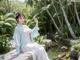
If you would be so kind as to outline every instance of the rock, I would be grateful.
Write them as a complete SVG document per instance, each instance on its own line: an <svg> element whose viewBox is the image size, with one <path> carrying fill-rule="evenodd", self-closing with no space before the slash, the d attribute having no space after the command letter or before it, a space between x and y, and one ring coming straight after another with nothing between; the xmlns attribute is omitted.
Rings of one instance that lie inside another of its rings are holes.
<svg viewBox="0 0 80 60"><path fill-rule="evenodd" d="M69 60L67 59L71 60L69 58L69 53L68 52L64 52L60 54L59 54L57 58L57 60Z"/></svg>
<svg viewBox="0 0 80 60"><path fill-rule="evenodd" d="M78 60L80 60L80 51L78 54Z"/></svg>
<svg viewBox="0 0 80 60"><path fill-rule="evenodd" d="M67 55L66 54L65 52L62 54L58 55L58 58L62 58Z"/></svg>
<svg viewBox="0 0 80 60"><path fill-rule="evenodd" d="M0 60L4 60L4 55L0 55Z"/></svg>
<svg viewBox="0 0 80 60"><path fill-rule="evenodd" d="M74 48L71 48L70 55L70 59L74 60L78 60L78 54Z"/></svg>
<svg viewBox="0 0 80 60"><path fill-rule="evenodd" d="M34 53L30 51L28 52L22 53L18 56L13 59L14 60L33 60L33 57ZM16 51L14 50L10 51L9 53L2 55L0 55L0 60L11 60L12 57L14 57L12 56L16 54Z"/></svg>
<svg viewBox="0 0 80 60"><path fill-rule="evenodd" d="M45 46L46 50L48 50L48 48L52 46L52 41L48 39L44 39L43 42L43 43Z"/></svg>
<svg viewBox="0 0 80 60"><path fill-rule="evenodd" d="M32 56L32 52L28 52L21 54L17 57L12 60L33 60Z"/></svg>
<svg viewBox="0 0 80 60"><path fill-rule="evenodd" d="M43 42L46 46L50 47L52 45L52 41L48 39L44 39Z"/></svg>
<svg viewBox="0 0 80 60"><path fill-rule="evenodd" d="M64 52L68 50L68 47L64 46L63 47L62 45L61 50Z"/></svg>

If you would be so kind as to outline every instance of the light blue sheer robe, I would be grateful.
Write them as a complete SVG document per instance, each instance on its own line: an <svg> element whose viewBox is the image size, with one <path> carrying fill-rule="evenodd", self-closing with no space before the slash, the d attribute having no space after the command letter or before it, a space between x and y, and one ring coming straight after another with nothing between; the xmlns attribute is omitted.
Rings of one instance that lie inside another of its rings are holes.
<svg viewBox="0 0 80 60"><path fill-rule="evenodd" d="M16 44L16 50L19 55L21 49L23 49L26 45L26 44L31 43L35 42L34 41L33 37L34 38L38 36L39 36L39 32L38 31L39 29L37 25L32 29L31 29L25 25L17 24L17 25L14 32L13 38Z"/></svg>
<svg viewBox="0 0 80 60"><path fill-rule="evenodd" d="M13 38L16 43L16 50L18 55L21 51L21 49L28 51L32 51L34 53L33 58L33 60L49 60L48 56L44 48L45 47L43 47L40 45L36 43L34 43L34 39L32 39L40 35L39 34L38 30L39 30L38 25L37 25L32 29L31 29L28 27L27 26L18 24L15 29L14 33Z"/></svg>

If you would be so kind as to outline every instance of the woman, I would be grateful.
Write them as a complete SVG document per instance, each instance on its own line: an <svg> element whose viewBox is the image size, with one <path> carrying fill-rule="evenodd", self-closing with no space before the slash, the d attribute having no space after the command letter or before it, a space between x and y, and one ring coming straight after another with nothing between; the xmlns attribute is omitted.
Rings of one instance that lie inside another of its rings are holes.
<svg viewBox="0 0 80 60"><path fill-rule="evenodd" d="M32 59L38 60L49 60L49 59L45 50L42 46L36 43L35 43L33 38L37 37L39 35L38 30L39 30L38 25L38 21L37 20L35 21L36 23L35 27L32 29L31 30L28 26L24 25L24 16L22 14L18 13L17 12L16 17L17 25L14 32L13 38L16 44L16 51L18 56L20 53L23 53L27 51L33 51L34 52L36 57L35 57ZM36 58L37 59L35 59L35 58Z"/></svg>

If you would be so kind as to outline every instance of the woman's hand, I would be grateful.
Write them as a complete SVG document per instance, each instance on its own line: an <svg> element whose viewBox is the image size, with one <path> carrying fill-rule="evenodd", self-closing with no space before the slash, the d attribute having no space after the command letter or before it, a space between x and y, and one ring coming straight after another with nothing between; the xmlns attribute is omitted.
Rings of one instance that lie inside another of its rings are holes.
<svg viewBox="0 0 80 60"><path fill-rule="evenodd" d="M33 18L36 23L38 23L38 21L35 15Z"/></svg>
<svg viewBox="0 0 80 60"><path fill-rule="evenodd" d="M36 26L38 26L38 21L35 15L33 18L36 23Z"/></svg>

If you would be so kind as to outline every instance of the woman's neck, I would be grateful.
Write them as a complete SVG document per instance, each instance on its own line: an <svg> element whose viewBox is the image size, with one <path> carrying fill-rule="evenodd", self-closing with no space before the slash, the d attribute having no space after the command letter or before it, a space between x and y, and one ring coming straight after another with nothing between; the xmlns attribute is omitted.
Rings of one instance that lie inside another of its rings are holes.
<svg viewBox="0 0 80 60"><path fill-rule="evenodd" d="M17 25L24 25L22 24L18 23Z"/></svg>
<svg viewBox="0 0 80 60"><path fill-rule="evenodd" d="M23 25L23 23L18 23L19 25Z"/></svg>

